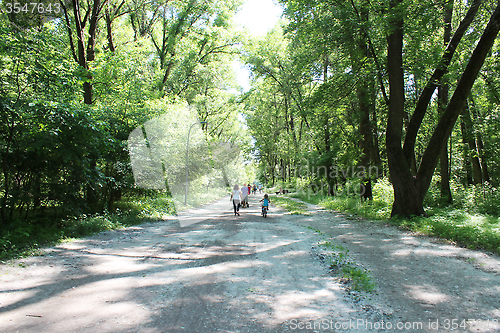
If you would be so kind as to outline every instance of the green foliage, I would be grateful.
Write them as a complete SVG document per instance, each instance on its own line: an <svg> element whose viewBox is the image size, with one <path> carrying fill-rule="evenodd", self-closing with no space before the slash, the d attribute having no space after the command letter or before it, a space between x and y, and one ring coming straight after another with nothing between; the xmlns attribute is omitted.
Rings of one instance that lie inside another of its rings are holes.
<svg viewBox="0 0 500 333"><path fill-rule="evenodd" d="M151 192L147 197L130 197L120 200L117 204L117 208L112 212L106 212L102 214L85 214L64 219L46 218L40 221L19 220L15 221L16 228L9 230L4 229L0 233L0 260L2 261L14 258L40 254L40 247L56 244L67 239L85 237L104 231L121 228L149 221L159 221L170 215L175 214L175 207L171 198L156 192Z"/></svg>
<svg viewBox="0 0 500 333"><path fill-rule="evenodd" d="M48 23L44 29L24 29L16 30L0 17L0 68L0 91L2 96L17 99L41 101L68 101L75 97L77 86L76 68L65 55L65 45L60 33L55 28L53 23Z"/></svg>
<svg viewBox="0 0 500 333"><path fill-rule="evenodd" d="M394 218L393 223L417 232L450 240L460 246L473 249L481 249L500 254L500 219L497 217L490 217L482 215L471 215L459 209L449 208L441 209L437 208L429 211L429 218L419 217L402 219Z"/></svg>
<svg viewBox="0 0 500 333"><path fill-rule="evenodd" d="M500 254L500 220L498 212L498 192L494 187L478 186L460 187L461 191L453 192L462 194L455 197L455 202L453 206L441 207L439 201L434 202L434 206L428 206L427 211L429 217L395 218L389 219L392 205L392 188L387 179L382 179L373 186L374 199L370 201L361 201L360 198L345 196L334 197L312 196L293 194L293 196L307 202L318 204L330 210L345 212L374 221L386 221L412 231L449 240L460 246L475 249L482 249ZM437 188L433 187L430 192L431 195L436 195ZM432 199L427 202L432 204Z"/></svg>
<svg viewBox="0 0 500 333"><path fill-rule="evenodd" d="M307 209L307 205L302 202L299 202L289 198L285 197L274 196L270 199L273 204L274 204L287 210L292 215L306 215L308 214Z"/></svg>
<svg viewBox="0 0 500 333"><path fill-rule="evenodd" d="M483 184L473 185L464 185L452 179L450 186L453 194L453 199L452 208L459 209L470 214L482 214L488 216L500 216L500 195L497 188L487 182ZM449 204L442 199L439 186L440 177L434 176L432 183L426 196L424 202L427 207L446 208Z"/></svg>
<svg viewBox="0 0 500 333"><path fill-rule="evenodd" d="M0 207L1 221L5 226L14 215L14 210L18 211L19 217L25 208L26 216L29 210L43 210L42 207L60 207L63 211L67 209L82 209L83 192L86 186L98 184L102 176L94 172L91 159L98 157L109 141L105 132L94 124L86 108L62 103L15 101L8 99L0 99L1 114L0 135L2 163L1 170L4 179L1 184L1 202Z"/></svg>
<svg viewBox="0 0 500 333"><path fill-rule="evenodd" d="M360 197L355 195L349 195L347 191L338 196L333 196L325 197L318 203L327 209L337 211L345 212L362 216L369 219L378 220L386 219L390 217L391 208L393 200L392 191L392 186L387 179L383 178L374 183L373 188L373 200L362 201Z"/></svg>
<svg viewBox="0 0 500 333"><path fill-rule="evenodd" d="M313 204L320 204L324 198L324 196L322 195L309 195L307 192L303 191L304 192L300 191L290 194L290 197L299 199L300 200Z"/></svg>
<svg viewBox="0 0 500 333"><path fill-rule="evenodd" d="M495 216L500 216L500 195L498 189L488 183L480 185L472 185L466 186L455 184L454 193L454 202L453 206L458 209L462 209L471 214L481 214Z"/></svg>

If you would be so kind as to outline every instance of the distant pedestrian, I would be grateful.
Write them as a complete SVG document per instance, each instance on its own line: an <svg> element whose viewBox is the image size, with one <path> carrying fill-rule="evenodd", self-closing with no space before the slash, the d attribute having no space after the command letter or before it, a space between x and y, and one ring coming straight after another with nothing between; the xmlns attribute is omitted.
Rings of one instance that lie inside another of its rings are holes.
<svg viewBox="0 0 500 333"><path fill-rule="evenodd" d="M248 183L248 194L251 194L251 185L252 184Z"/></svg>
<svg viewBox="0 0 500 333"><path fill-rule="evenodd" d="M262 192L262 184L259 184L258 187L260 195Z"/></svg>
<svg viewBox="0 0 500 333"><path fill-rule="evenodd" d="M239 212L240 204L240 203L242 199L242 193L240 190L238 184L234 185L230 201L232 199L235 216L237 215L240 216Z"/></svg>
<svg viewBox="0 0 500 333"><path fill-rule="evenodd" d="M241 195L242 193L241 200L241 206L244 208L248 206L248 188L245 183L241 189Z"/></svg>

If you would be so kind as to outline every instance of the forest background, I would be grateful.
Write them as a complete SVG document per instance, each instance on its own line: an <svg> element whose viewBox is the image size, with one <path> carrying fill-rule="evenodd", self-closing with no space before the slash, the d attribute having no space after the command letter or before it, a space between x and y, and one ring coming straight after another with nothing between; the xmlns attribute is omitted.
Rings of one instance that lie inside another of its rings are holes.
<svg viewBox="0 0 500 333"><path fill-rule="evenodd" d="M32 252L43 244L151 219L161 219L187 207L173 200L168 190L143 189L135 185L127 143L131 131L179 106L195 109L203 134L210 146L228 143L242 148L228 181L260 181L270 188L284 188L294 192L294 196L332 209L353 212L372 219L386 219L416 231L444 237L464 246L500 252L499 152L500 72L498 32L500 28L500 1L488 0L378 0L282 0L284 19L264 37L254 37L238 28L234 19L241 2L230 0L179 0L153 1L133 0L43 1L34 6L28 1L2 1L0 19L0 144L0 247L3 259ZM251 89L245 92L238 86L232 64L237 58L252 71ZM211 181L193 172L190 177L209 187ZM176 135L185 136L192 123L185 123ZM177 157L185 155L183 143L178 145Z"/></svg>

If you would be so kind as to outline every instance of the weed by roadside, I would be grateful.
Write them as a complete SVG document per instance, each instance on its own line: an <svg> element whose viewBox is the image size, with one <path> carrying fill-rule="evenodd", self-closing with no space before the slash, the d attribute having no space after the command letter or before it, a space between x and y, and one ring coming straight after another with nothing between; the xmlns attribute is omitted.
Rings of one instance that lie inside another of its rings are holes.
<svg viewBox="0 0 500 333"><path fill-rule="evenodd" d="M460 210L451 208L435 208L427 211L430 217L396 218L391 218L391 223L419 233L442 238L449 240L460 246L472 249L482 249L500 254L500 220L498 217L470 214Z"/></svg>
<svg viewBox="0 0 500 333"><path fill-rule="evenodd" d="M322 195L310 195L302 193L292 193L288 196L294 198L295 198L308 203L318 205L325 197Z"/></svg>
<svg viewBox="0 0 500 333"><path fill-rule="evenodd" d="M327 240L323 240L317 244L326 251L322 255L322 259L329 267L332 273L339 276L349 282L351 289L355 291L373 293L376 289L376 285L370 273L367 269L360 267L349 259L349 250L342 246ZM325 238L327 235L318 229L307 227Z"/></svg>

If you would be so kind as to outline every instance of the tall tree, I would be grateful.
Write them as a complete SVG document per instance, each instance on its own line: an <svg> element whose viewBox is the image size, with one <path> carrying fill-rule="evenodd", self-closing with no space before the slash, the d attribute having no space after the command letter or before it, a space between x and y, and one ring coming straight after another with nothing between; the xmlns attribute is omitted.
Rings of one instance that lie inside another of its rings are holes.
<svg viewBox="0 0 500 333"><path fill-rule="evenodd" d="M83 91L84 103L89 105L93 103L93 93L92 76L90 72L89 62L95 60L95 50L98 28L98 22L101 16L101 12L105 3L98 0L89 1L83 7L80 0L72 0L71 5L73 12L72 16L64 1L59 0L60 4L63 9L70 46L73 58L80 66L83 72L84 81L83 84Z"/></svg>
<svg viewBox="0 0 500 333"><path fill-rule="evenodd" d="M450 187L450 172L448 154L448 148L447 143L440 155L440 172L441 178L440 187L442 199L447 203L452 203L452 195ZM443 41L445 46L448 45L451 38L452 28L452 21L454 0L447 0L444 4L444 28ZM438 88L438 103L439 113L442 114L448 103L449 91L449 83L441 76Z"/></svg>
<svg viewBox="0 0 500 333"><path fill-rule="evenodd" d="M216 55L224 53L236 53L234 47L239 41L237 36L223 36L222 31L228 26L228 11L235 10L236 6L233 0L220 0L216 3L205 0L185 0L187 1L173 2L165 1L156 5L159 6L157 23L149 34L159 60L162 73L162 78L158 85L159 89L166 94L182 94L192 82L198 66L204 66L213 60Z"/></svg>
<svg viewBox="0 0 500 333"><path fill-rule="evenodd" d="M388 38L388 72L391 91L386 139L390 175L394 190L394 200L391 215L420 215L425 214L423 207L423 199L430 185L432 175L439 159L440 154L450 135L456 121L466 102L467 97L492 46L500 29L500 2L498 2L495 9L462 74L448 105L442 115L428 143L415 176L413 176L410 166L410 162L413 157L413 149L405 149L401 146L402 132L402 123L404 108L404 79L402 63L403 39L403 19L400 0L391 0L391 32ZM417 132L421 124L421 120L414 121L413 117L420 118L425 114L427 107L421 107L420 100L427 106L429 98L423 96L434 91L433 82L440 77L437 73L446 71L449 61L442 61L438 66L421 96L411 120L410 124ZM454 43L451 41L443 56L444 60L449 56L449 47ZM405 137L411 141L415 139L407 133ZM452 39L453 41L460 30L460 26ZM475 1L472 6L476 5Z"/></svg>
<svg viewBox="0 0 500 333"><path fill-rule="evenodd" d="M369 5L369 1L362 1L358 8L354 1L351 0L351 5L357 16L356 29L352 29L357 33L353 38L354 44L351 51L351 55L354 71L358 76L356 83L356 91L358 107L360 140L359 145L361 153L359 166L366 171L362 181L361 197L365 199L372 199L372 187L371 166L374 164L373 157L377 155L372 152L379 149L374 144L372 122L369 116L375 113L375 75L370 69L369 60L377 56L369 50L369 36L368 32L369 26L369 13L368 9ZM348 36L351 33L347 32Z"/></svg>
<svg viewBox="0 0 500 333"><path fill-rule="evenodd" d="M113 30L112 25L115 20L120 17L128 13L129 13L129 9L125 5L125 0L123 0L116 2L112 0L106 0L105 3L104 15L106 26L106 31L108 44L108 48L111 52L115 52L115 46L113 38Z"/></svg>

